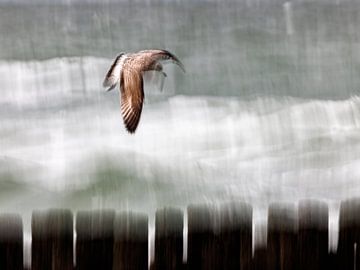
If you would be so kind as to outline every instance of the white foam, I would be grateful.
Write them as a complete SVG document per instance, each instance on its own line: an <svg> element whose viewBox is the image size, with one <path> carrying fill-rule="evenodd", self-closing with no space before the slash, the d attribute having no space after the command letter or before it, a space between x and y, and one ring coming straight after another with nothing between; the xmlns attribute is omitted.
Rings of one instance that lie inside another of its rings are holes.
<svg viewBox="0 0 360 270"><path fill-rule="evenodd" d="M98 91L102 90L102 82L109 64L111 64L111 60L107 59L91 57L71 57L69 58L56 58L40 61L30 61L26 62L18 61L0 61L0 84L3 90L2 93L1 103L17 104L19 106L36 105L40 102L56 102L56 98L73 97L79 92Z"/></svg>

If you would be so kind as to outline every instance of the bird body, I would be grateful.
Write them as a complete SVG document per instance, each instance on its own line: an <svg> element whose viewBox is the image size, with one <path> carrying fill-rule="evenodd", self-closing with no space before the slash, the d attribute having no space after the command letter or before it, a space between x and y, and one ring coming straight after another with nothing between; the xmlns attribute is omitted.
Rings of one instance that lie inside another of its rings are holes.
<svg viewBox="0 0 360 270"><path fill-rule="evenodd" d="M109 87L107 91L113 90L120 81L120 87L121 97L120 101L121 105L121 111L125 126L130 133L134 133L140 120L144 97L144 91L143 74L147 71L158 71L165 77L167 76L163 71L162 62L169 60L176 64L184 71L184 66L178 59L178 58L171 53L165 50L153 49L155 50L145 50L134 53L121 53L117 56L106 75L103 85L105 87Z"/></svg>

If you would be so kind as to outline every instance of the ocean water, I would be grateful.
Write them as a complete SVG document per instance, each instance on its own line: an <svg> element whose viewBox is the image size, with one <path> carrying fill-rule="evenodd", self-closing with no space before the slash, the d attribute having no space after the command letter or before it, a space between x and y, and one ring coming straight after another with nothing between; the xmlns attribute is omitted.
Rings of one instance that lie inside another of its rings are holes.
<svg viewBox="0 0 360 270"><path fill-rule="evenodd" d="M192 203L220 203L234 200L245 201L253 205L255 225L265 223L267 206L274 201L296 203L303 199L319 199L330 204L330 229L336 232L339 201L360 195L360 41L359 37L360 6L354 1L153 1L141 2L111 2L102 3L79 1L49 2L41 1L37 4L0 2L0 211L21 213L28 229L32 210L53 208L88 209L106 208L144 212L152 216L157 207L172 206L183 208ZM104 75L119 51L133 51L146 48L166 48L178 56L186 66L186 73L171 65L164 67L167 74L163 93L155 85L145 84L145 102L139 127L134 136L126 132L121 119L118 90L106 93L101 86ZM334 235L329 241L333 244L337 241Z"/></svg>

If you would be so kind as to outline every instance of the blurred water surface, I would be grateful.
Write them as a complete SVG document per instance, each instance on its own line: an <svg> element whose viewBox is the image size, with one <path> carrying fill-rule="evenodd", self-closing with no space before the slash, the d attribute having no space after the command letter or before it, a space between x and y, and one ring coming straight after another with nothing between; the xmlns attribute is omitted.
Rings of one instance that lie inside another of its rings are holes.
<svg viewBox="0 0 360 270"><path fill-rule="evenodd" d="M1 0L0 6L0 210L19 212L26 216L35 208L64 207L72 210L95 208L131 209L151 213L157 208L167 205L183 207L190 203L244 200L255 206L255 218L264 219L267 205L275 201L296 202L304 197L324 200L337 207L339 200L360 195L360 31L360 5L355 1L164 1L59 1L13 2ZM106 93L101 87L102 80L113 58L121 51L134 51L145 48L165 48L176 54L184 63L187 74L172 66L165 67L168 74L163 93L145 88L146 100L140 125L134 137L123 128L117 91Z"/></svg>

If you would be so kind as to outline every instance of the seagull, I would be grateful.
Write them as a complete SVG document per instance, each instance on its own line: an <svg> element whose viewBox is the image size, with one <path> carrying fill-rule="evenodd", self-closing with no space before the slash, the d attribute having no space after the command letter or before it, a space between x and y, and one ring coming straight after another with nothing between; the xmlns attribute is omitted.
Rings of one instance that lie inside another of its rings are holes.
<svg viewBox="0 0 360 270"><path fill-rule="evenodd" d="M143 82L143 76L145 71L158 71L163 77L162 84L165 77L167 76L163 69L162 63L169 60L180 67L185 72L184 66L177 57L168 51L159 49L153 49L149 50L144 50L134 53L120 53L115 59L105 77L103 85L109 91L115 88L120 81L121 102L121 112L125 127L129 133L135 133L137 127L139 122L142 110L144 97Z"/></svg>

